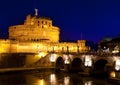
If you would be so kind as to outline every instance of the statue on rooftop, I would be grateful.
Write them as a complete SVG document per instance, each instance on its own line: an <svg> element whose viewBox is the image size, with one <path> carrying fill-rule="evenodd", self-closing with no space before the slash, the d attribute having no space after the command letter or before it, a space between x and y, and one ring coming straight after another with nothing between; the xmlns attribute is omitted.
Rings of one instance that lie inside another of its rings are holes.
<svg viewBox="0 0 120 85"><path fill-rule="evenodd" d="M35 8L35 14L37 17L38 13L38 9Z"/></svg>

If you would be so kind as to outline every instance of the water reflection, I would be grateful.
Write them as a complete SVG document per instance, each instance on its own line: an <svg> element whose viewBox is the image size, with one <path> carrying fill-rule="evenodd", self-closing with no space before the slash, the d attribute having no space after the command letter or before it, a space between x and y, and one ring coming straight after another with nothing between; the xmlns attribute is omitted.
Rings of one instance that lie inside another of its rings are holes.
<svg viewBox="0 0 120 85"><path fill-rule="evenodd" d="M65 76L64 79L64 85L70 85L70 77L69 76Z"/></svg>
<svg viewBox="0 0 120 85"><path fill-rule="evenodd" d="M113 85L111 84L107 81L107 79L99 79L88 77L83 77L78 74L73 74L61 73L45 72L33 72L31 73L22 73L12 74L0 75L0 85Z"/></svg>
<svg viewBox="0 0 120 85"><path fill-rule="evenodd" d="M84 82L85 84L83 85L92 85L92 81L86 81Z"/></svg>
<svg viewBox="0 0 120 85"><path fill-rule="evenodd" d="M51 85L55 85L56 83L56 79L55 74L51 73L53 74L50 74L50 79Z"/></svg>
<svg viewBox="0 0 120 85"><path fill-rule="evenodd" d="M43 79L41 79L37 81L37 84L40 85L45 85L45 80Z"/></svg>

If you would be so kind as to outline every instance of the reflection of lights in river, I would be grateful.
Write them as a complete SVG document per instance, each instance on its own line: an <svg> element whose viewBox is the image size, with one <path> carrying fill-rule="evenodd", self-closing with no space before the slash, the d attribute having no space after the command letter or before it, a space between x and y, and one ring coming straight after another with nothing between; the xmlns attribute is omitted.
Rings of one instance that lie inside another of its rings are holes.
<svg viewBox="0 0 120 85"><path fill-rule="evenodd" d="M56 81L56 79L55 74L51 74L50 77L50 79L51 85L55 85Z"/></svg>
<svg viewBox="0 0 120 85"><path fill-rule="evenodd" d="M85 81L85 84L83 85L92 85L92 81Z"/></svg>
<svg viewBox="0 0 120 85"><path fill-rule="evenodd" d="M41 79L37 81L37 84L40 85L45 85L45 80L43 79Z"/></svg>
<svg viewBox="0 0 120 85"><path fill-rule="evenodd" d="M116 76L116 75L114 71L113 70L110 74L111 79L112 78L115 78Z"/></svg>
<svg viewBox="0 0 120 85"><path fill-rule="evenodd" d="M64 77L64 85L69 85L70 81L70 77L66 76L68 77Z"/></svg>

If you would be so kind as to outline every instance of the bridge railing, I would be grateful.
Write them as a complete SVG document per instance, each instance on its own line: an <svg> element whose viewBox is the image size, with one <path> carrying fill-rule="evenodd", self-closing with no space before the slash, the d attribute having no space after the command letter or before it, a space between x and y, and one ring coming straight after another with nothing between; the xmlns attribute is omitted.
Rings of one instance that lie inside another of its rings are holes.
<svg viewBox="0 0 120 85"><path fill-rule="evenodd" d="M70 54L77 55L75 54L82 55L95 55L101 57L105 57L116 56L120 57L120 53L115 54L111 53L106 53L94 52L81 52L83 53L79 52L49 52L49 53L62 54Z"/></svg>

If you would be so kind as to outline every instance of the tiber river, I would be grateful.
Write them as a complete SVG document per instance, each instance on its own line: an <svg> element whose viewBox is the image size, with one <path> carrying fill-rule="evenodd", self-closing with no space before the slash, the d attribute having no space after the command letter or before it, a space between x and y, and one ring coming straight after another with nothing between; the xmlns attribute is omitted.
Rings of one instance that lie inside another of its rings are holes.
<svg viewBox="0 0 120 85"><path fill-rule="evenodd" d="M47 71L49 72L36 72L18 73L4 74L0 74L0 85L115 85L110 83L109 83L107 79L103 78L99 78L87 77L83 77L78 74L72 73L64 73L60 72L60 73L51 72Z"/></svg>

